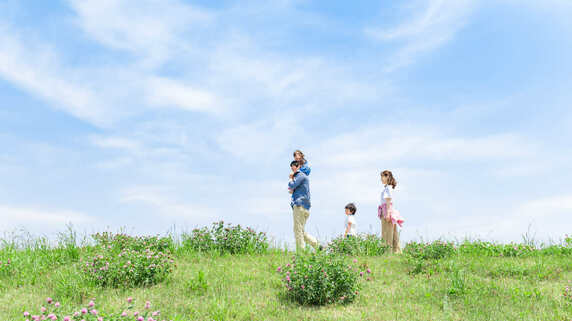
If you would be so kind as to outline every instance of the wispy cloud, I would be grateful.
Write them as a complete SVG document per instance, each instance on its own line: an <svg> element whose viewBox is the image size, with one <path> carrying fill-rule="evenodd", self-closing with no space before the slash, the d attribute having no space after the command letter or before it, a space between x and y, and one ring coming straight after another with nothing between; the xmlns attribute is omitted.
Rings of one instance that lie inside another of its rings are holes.
<svg viewBox="0 0 572 321"><path fill-rule="evenodd" d="M374 39L380 41L398 41L403 44L391 61L386 67L387 72L412 64L421 55L436 49L444 45L452 39L460 29L461 29L467 24L470 14L474 9L476 5L476 1L472 0L460 0L456 1L438 0L428 0L426 1L416 1L414 7L413 14L413 18L405 21L393 28L383 29L376 27L370 27L365 29L365 33Z"/></svg>
<svg viewBox="0 0 572 321"><path fill-rule="evenodd" d="M18 37L18 33L7 27L0 25L0 77L16 84L31 94L36 95L48 101L56 108L61 109L81 119L101 125L107 124L109 120L106 114L106 108L93 89L83 84L82 77L71 69L65 67L53 47L42 45L32 45L27 41Z"/></svg>
<svg viewBox="0 0 572 321"><path fill-rule="evenodd" d="M67 210L54 210L41 208L0 205L0 219L3 223L2 228L6 230L22 227L30 228L35 230L41 227L47 228L60 227L66 224L71 223L78 225L93 223L95 219L84 213Z"/></svg>

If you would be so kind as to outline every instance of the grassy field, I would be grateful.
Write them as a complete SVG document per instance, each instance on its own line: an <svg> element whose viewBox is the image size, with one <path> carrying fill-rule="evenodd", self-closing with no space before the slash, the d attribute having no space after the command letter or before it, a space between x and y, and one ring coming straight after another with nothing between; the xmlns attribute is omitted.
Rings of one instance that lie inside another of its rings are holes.
<svg viewBox="0 0 572 321"><path fill-rule="evenodd" d="M171 249L176 266L166 278L157 284L130 288L117 288L100 286L89 280L82 271L82 259L95 253L92 245L77 246L73 238L64 239L57 246L49 246L39 238L19 245L5 240L0 251L0 304L0 320L25 320L23 312L37 313L48 297L61 302L61 308L71 313L93 300L101 313L122 311L126 305L126 298L132 297L140 310L146 301L150 301L154 310L160 310L159 320L436 320L572 320L572 298L566 296L566 286L572 287L572 256L561 252L504 257L485 255L480 252L457 251L447 256L432 260L412 260L408 255L349 256L348 260L356 259L372 269L372 281L361 281L362 287L355 301L348 304L333 304L319 307L299 305L287 299L277 268L288 263L292 256L291 252L271 248L260 254L224 255L191 251L179 244L174 244ZM9 258L11 267L5 267Z"/></svg>

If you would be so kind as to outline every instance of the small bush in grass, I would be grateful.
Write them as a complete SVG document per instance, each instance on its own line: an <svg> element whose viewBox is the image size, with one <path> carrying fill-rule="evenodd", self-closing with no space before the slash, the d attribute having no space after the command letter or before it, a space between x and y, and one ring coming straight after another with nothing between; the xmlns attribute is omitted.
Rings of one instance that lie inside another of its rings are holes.
<svg viewBox="0 0 572 321"><path fill-rule="evenodd" d="M84 271L88 276L92 280L98 285L118 288L121 287L131 287L152 285L164 280L172 271L174 266L174 261L168 253L158 252L148 249L141 251L127 249L117 253L110 251L103 251L90 259L81 262Z"/></svg>
<svg viewBox="0 0 572 321"><path fill-rule="evenodd" d="M239 225L235 226L228 224L225 225L223 221L212 224L210 228L204 227L200 229L194 229L191 234L183 234L183 247L189 250L199 252L215 252L233 254L244 254L265 253L269 246L268 240L266 234L262 232L257 232L250 228L244 228Z"/></svg>
<svg viewBox="0 0 572 321"><path fill-rule="evenodd" d="M172 271L175 265L170 250L173 241L169 238L149 237L135 237L122 234L107 233L97 234L93 236L96 241L95 255L80 262L84 272L96 285L112 287L131 287L153 285L165 279Z"/></svg>
<svg viewBox="0 0 572 321"><path fill-rule="evenodd" d="M431 243L425 243L411 242L406 245L403 253L407 256L414 259L429 260L435 260L449 257L456 253L457 249L455 245L451 242L446 242L438 240Z"/></svg>
<svg viewBox="0 0 572 321"><path fill-rule="evenodd" d="M367 256L380 256L386 253L389 248L382 238L373 234L361 234L356 236L346 237L341 236L332 240L327 247L329 252L340 254Z"/></svg>
<svg viewBox="0 0 572 321"><path fill-rule="evenodd" d="M118 252L125 249L129 249L137 251L142 251L148 249L159 252L163 252L167 251L172 252L174 245L173 241L170 237L148 236L132 236L120 233L117 234L109 232L93 234L92 237L99 246Z"/></svg>
<svg viewBox="0 0 572 321"><path fill-rule="evenodd" d="M83 307L74 311L64 308L59 302L55 302L51 298L47 298L45 305L40 308L38 313L34 314L26 311L23 315L26 321L47 320L76 321L124 321L128 320L145 321L167 321L160 318L160 310L151 309L151 304L148 300L141 309L136 309L132 299L128 297L126 307L120 312L108 313L100 311L93 300Z"/></svg>
<svg viewBox="0 0 572 321"><path fill-rule="evenodd" d="M348 263L347 257L321 252L313 254L298 254L293 257L291 262L282 267L277 268L286 289L286 296L290 299L302 305L323 305L333 303L347 303L352 302L359 293L360 285L360 278L365 277L369 280L371 271L366 265L356 266L357 260L354 260L354 264Z"/></svg>

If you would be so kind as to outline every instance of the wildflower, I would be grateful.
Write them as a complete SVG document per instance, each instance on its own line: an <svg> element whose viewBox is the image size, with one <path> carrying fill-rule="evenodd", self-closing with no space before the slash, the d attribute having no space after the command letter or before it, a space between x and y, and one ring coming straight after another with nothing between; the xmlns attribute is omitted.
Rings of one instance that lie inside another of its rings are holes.
<svg viewBox="0 0 572 321"><path fill-rule="evenodd" d="M44 313L45 313L47 309L45 307L41 307L41 312Z"/></svg>
<svg viewBox="0 0 572 321"><path fill-rule="evenodd" d="M48 304L51 304L53 301L53 299L49 297L46 299L46 300Z"/></svg>
<svg viewBox="0 0 572 321"><path fill-rule="evenodd" d="M150 302L148 301L146 301L145 305L145 309L149 309L150 307Z"/></svg>
<svg viewBox="0 0 572 321"><path fill-rule="evenodd" d="M302 287L300 288L305 289L305 286L303 285L300 286Z"/></svg>
<svg viewBox="0 0 572 321"><path fill-rule="evenodd" d="M369 274L371 273L371 270L368 268L366 272Z"/></svg>
<svg viewBox="0 0 572 321"><path fill-rule="evenodd" d="M357 259L353 259L353 263L357 263Z"/></svg>
<svg viewBox="0 0 572 321"><path fill-rule="evenodd" d="M24 316L27 317L31 316L30 315L30 313L26 311L25 313L24 311Z"/></svg>
<svg viewBox="0 0 572 321"><path fill-rule="evenodd" d="M128 314L124 311L121 315L122 317L126 317L127 315Z"/></svg>
<svg viewBox="0 0 572 321"><path fill-rule="evenodd" d="M56 308L59 308L60 306L60 302L56 302L55 305Z"/></svg>
<svg viewBox="0 0 572 321"><path fill-rule="evenodd" d="M96 315L97 315L98 311L97 313L97 310L93 309L92 311L91 309L91 314Z"/></svg>
<svg viewBox="0 0 572 321"><path fill-rule="evenodd" d="M66 316L65 318L64 316L64 321L69 321L72 319L68 316Z"/></svg>
<svg viewBox="0 0 572 321"><path fill-rule="evenodd" d="M364 273L362 272L360 272L360 276L363 276Z"/></svg>
<svg viewBox="0 0 572 321"><path fill-rule="evenodd" d="M281 267L280 265L277 269L277 272L281 272Z"/></svg>

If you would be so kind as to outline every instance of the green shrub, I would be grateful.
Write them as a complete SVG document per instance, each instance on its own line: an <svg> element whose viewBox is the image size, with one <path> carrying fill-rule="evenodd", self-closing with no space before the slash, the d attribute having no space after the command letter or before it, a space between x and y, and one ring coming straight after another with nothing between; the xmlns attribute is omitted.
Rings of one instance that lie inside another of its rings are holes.
<svg viewBox="0 0 572 321"><path fill-rule="evenodd" d="M356 236L346 237L341 236L332 240L328 245L328 251L332 253L349 255L370 256L380 256L388 252L389 247L381 237L373 234L361 234Z"/></svg>
<svg viewBox="0 0 572 321"><path fill-rule="evenodd" d="M95 241L97 246L103 247L115 252L119 252L125 249L129 249L137 251L142 251L148 249L159 252L163 252L167 251L172 252L174 248L174 242L170 237L148 236L132 236L120 233L117 234L109 232L93 234L92 237Z"/></svg>
<svg viewBox="0 0 572 321"><path fill-rule="evenodd" d="M339 302L340 303L347 303L352 302L359 293L360 283L360 277L367 277L367 281L372 278L367 274L371 273L366 264L359 267L347 263L347 257L321 252L310 254L299 254L295 255L290 263L283 267L277 267L286 290L286 297L302 305L322 305ZM353 264L357 263L356 259Z"/></svg>
<svg viewBox="0 0 572 321"><path fill-rule="evenodd" d="M175 265L169 249L173 246L170 238L148 237L134 237L123 234L113 234L107 233L97 234L93 236L97 243L93 251L95 255L81 261L82 270L96 285L108 287L131 287L153 285L165 279L172 271Z"/></svg>
<svg viewBox="0 0 572 321"><path fill-rule="evenodd" d="M455 245L451 242L446 242L438 240L431 243L425 243L411 242L406 245L403 253L407 256L414 259L429 260L436 260L449 257L456 253L457 249Z"/></svg>
<svg viewBox="0 0 572 321"><path fill-rule="evenodd" d="M268 240L266 234L262 232L256 232L250 228L244 228L239 225L233 226L230 224L226 224L222 221L211 224L213 225L209 228L205 227L199 229L195 229L189 234L183 234L183 248L195 252L217 252L222 254L226 253L231 254L255 254L265 253L269 246Z"/></svg>

